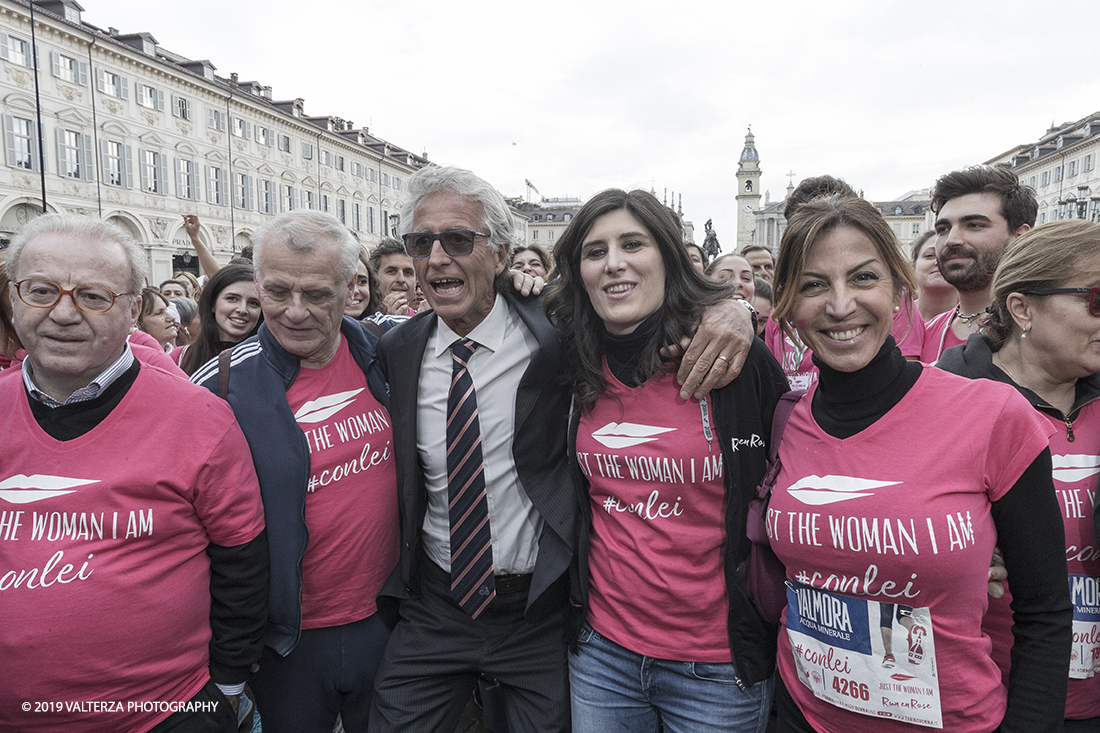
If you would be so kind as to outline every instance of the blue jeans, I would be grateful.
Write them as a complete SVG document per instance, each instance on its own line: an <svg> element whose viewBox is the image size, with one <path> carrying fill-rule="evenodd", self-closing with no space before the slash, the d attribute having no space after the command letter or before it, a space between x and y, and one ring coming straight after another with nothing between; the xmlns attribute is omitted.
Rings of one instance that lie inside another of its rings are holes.
<svg viewBox="0 0 1100 733"><path fill-rule="evenodd" d="M629 731L633 733L686 733L698 731L740 733L763 732L767 725L773 689L773 678L763 681L743 690L737 685L732 664L671 661L639 655L603 637L586 623L580 634L577 654L569 656L569 664L573 733L608 733L612 731Z"/></svg>

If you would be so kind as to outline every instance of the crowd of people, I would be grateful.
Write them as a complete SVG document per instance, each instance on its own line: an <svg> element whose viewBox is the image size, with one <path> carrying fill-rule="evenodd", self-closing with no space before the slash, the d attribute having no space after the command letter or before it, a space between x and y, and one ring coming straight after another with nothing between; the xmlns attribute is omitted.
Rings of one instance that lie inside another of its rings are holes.
<svg viewBox="0 0 1100 733"><path fill-rule="evenodd" d="M183 217L202 269L147 287L145 252L122 231L96 218L51 214L30 221L11 243L0 277L0 387L5 447L0 452L0 583L7 623L0 632L0 730L283 731L452 731L475 693L488 731L818 731L1100 731L1100 564L1095 509L1100 460L1100 224L1071 220L1035 227L1036 197L1007 169L976 166L940 176L932 192L935 229L903 251L884 217L839 177L808 178L788 197L778 257L761 245L714 257L684 240L679 218L649 192L608 189L581 206L551 251L516 242L509 207L493 186L464 169L428 166L408 180L400 235L368 250L334 216L310 210L276 215L253 234L251 247L223 267L202 243L197 216ZM786 608L772 616L741 574L753 550L745 530L749 506L766 474L774 482L765 516L771 547L785 569ZM775 406L793 389L794 408L773 432Z"/></svg>

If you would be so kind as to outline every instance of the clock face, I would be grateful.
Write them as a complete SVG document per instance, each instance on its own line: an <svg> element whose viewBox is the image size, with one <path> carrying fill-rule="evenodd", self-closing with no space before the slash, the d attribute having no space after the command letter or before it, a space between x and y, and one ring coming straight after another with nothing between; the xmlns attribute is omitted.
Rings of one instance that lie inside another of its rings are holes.
<svg viewBox="0 0 1100 733"><path fill-rule="evenodd" d="M743 208L745 212L752 212L753 208L751 204L744 204Z"/></svg>

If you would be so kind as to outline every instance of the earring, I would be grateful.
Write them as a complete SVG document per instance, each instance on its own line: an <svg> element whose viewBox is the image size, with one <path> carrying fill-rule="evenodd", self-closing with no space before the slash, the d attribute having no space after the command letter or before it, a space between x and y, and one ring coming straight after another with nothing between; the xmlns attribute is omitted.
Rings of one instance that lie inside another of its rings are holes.
<svg viewBox="0 0 1100 733"><path fill-rule="evenodd" d="M1027 336L1029 328L1030 330L1030 325L1026 327L1025 327L1021 335L1021 339L1025 339Z"/></svg>
<svg viewBox="0 0 1100 733"><path fill-rule="evenodd" d="M900 311L900 306L895 306L893 310L893 312L897 313L898 312Z"/></svg>

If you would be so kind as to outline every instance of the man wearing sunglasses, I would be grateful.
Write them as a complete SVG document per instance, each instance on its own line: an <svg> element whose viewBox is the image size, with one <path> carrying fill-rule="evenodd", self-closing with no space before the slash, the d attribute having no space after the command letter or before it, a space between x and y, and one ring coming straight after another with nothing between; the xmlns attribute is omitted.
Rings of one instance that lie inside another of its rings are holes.
<svg viewBox="0 0 1100 733"><path fill-rule="evenodd" d="M189 731L236 730L236 703L252 664L258 660L267 599L268 553L259 488L245 438L226 405L203 389L136 360L126 338L141 307L140 292L145 272L145 251L118 228L96 219L52 214L33 219L12 242L6 263L14 327L28 354L21 370L7 370L0 379L0 429L6 440L0 459L0 590L4 598L0 645L4 668L0 694L0 729L26 731Z"/></svg>
<svg viewBox="0 0 1100 733"><path fill-rule="evenodd" d="M569 393L557 378L559 351L556 337L538 298L516 294L506 265L514 236L511 214L499 192L465 169L428 167L411 177L401 218L405 246L431 309L383 336L379 353L389 384L401 519L401 558L379 597L379 608L396 623L376 677L370 731L453 730L477 680L499 689L511 733L565 731L570 725L565 639L570 565L578 518L574 487L565 458ZM747 309L730 302L716 319L727 324L723 337L691 350L681 373L685 378L700 363L684 390L693 394L712 363L718 366L701 388L719 379L727 383L738 370L753 336Z"/></svg>
<svg viewBox="0 0 1100 733"><path fill-rule="evenodd" d="M931 209L938 214L935 223L937 265L944 279L959 291L959 302L956 308L938 316L926 324L921 362L934 363L947 348L964 343L971 334L978 333L988 320L986 309L993 303L990 290L994 272L1007 244L1034 226L1038 208L1034 191L1020 183L1015 173L1000 167L974 166L946 174L938 179L932 193Z"/></svg>

